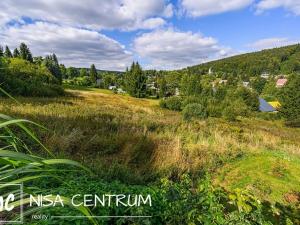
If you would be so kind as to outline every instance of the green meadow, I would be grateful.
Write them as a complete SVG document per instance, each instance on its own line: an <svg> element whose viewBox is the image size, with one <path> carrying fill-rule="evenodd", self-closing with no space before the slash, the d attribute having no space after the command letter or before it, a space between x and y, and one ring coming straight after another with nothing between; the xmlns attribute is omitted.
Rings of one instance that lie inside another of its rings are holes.
<svg viewBox="0 0 300 225"><path fill-rule="evenodd" d="M155 182L165 177L177 179L185 173L196 179L202 176L205 172L209 173L215 186L220 186L230 192L238 188L247 190L263 200L280 203L286 205L299 203L300 181L300 128L287 128L281 120L271 121L255 118L240 118L236 121L230 122L220 118L211 118L189 122L183 121L181 113L159 108L158 100L138 99L123 95L118 95L106 90L85 88L80 90L75 88L68 88L66 96L53 98L17 98L19 105L10 99L0 99L0 111L15 118L23 118L31 120L44 126L49 130L34 129L41 141L59 157L73 159L92 169L100 179L111 181L118 180L126 184L135 185L143 185Z"/></svg>

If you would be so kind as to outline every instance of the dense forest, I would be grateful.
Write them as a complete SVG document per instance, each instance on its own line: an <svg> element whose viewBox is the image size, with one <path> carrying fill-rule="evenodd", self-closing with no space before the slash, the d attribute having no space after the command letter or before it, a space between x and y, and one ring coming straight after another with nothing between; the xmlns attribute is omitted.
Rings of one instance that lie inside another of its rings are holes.
<svg viewBox="0 0 300 225"><path fill-rule="evenodd" d="M285 73L300 72L300 44L288 46L260 51L258 52L244 54L223 59L206 63L186 68L195 73L202 74L206 74L210 68L216 73L225 74L231 74L235 75L242 74L250 76L261 75L259 74L266 73L276 74Z"/></svg>

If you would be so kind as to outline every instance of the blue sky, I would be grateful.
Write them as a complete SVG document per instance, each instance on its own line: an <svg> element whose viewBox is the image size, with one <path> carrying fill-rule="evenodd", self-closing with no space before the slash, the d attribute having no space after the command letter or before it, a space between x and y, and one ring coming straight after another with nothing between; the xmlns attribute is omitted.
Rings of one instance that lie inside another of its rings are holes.
<svg viewBox="0 0 300 225"><path fill-rule="evenodd" d="M55 52L58 56L60 61L68 66L87 67L93 63L100 69L117 70L123 70L134 60L139 60L145 69L176 69L232 55L296 43L300 42L300 0L171 0L154 0L150 1L138 0L89 0L72 2L55 0L32 0L28 1L16 0L1 0L0 5L0 45L7 45L12 49L18 46L21 41L28 44L34 55L45 55Z"/></svg>

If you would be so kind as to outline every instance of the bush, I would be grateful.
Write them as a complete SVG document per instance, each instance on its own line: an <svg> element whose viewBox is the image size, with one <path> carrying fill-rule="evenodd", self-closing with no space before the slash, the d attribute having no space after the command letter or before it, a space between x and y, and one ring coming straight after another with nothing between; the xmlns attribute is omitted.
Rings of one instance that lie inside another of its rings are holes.
<svg viewBox="0 0 300 225"><path fill-rule="evenodd" d="M208 114L206 109L203 105L196 103L192 103L194 104L189 104L184 108L182 113L183 115L183 119L189 121L187 120L196 119L204 119L208 117Z"/></svg>
<svg viewBox="0 0 300 225"><path fill-rule="evenodd" d="M285 122L285 125L290 127L299 128L300 128L300 118L292 120L290 120Z"/></svg>
<svg viewBox="0 0 300 225"><path fill-rule="evenodd" d="M266 112L257 112L256 115L256 117L266 120L270 121L274 121L278 120L282 118L280 114L281 113L273 112L274 113Z"/></svg>
<svg viewBox="0 0 300 225"><path fill-rule="evenodd" d="M189 97L185 97L183 102L182 103L182 108L183 108L188 105L191 104L195 103L200 104L206 107L207 105L207 98L192 96L187 96Z"/></svg>
<svg viewBox="0 0 300 225"><path fill-rule="evenodd" d="M248 116L249 114L249 109L248 107L242 99L237 99L233 101L227 100L223 102L223 108L224 106L222 113L223 118L224 118L229 121L236 121L238 116Z"/></svg>
<svg viewBox="0 0 300 225"><path fill-rule="evenodd" d="M64 94L63 88L59 84L58 80L52 75L46 67L33 64L27 61L17 58L14 58L1 62L0 81L1 87L9 93L15 96L21 95L24 96L29 96L52 97L58 96Z"/></svg>
<svg viewBox="0 0 300 225"><path fill-rule="evenodd" d="M70 85L80 86L85 87L89 87L93 85L93 83L90 77L86 76L82 76L84 77L77 77L70 79L64 80L64 83Z"/></svg>
<svg viewBox="0 0 300 225"><path fill-rule="evenodd" d="M160 102L160 107L176 111L181 111L182 103L182 99L180 97L176 97L174 96L166 99L162 99Z"/></svg>

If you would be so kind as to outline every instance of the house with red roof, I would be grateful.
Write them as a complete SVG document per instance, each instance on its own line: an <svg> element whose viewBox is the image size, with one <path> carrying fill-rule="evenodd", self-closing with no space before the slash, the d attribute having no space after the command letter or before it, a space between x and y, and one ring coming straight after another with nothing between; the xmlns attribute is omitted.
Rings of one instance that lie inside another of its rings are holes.
<svg viewBox="0 0 300 225"><path fill-rule="evenodd" d="M276 87L279 88L283 87L287 82L288 80L284 78L282 79L278 79L276 83Z"/></svg>

